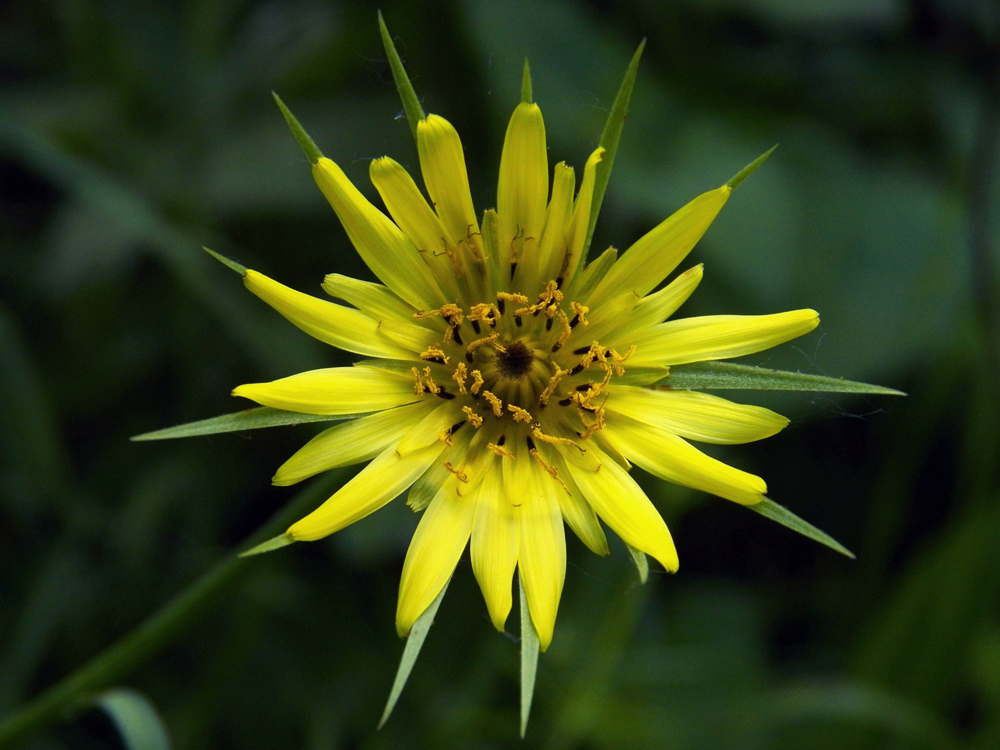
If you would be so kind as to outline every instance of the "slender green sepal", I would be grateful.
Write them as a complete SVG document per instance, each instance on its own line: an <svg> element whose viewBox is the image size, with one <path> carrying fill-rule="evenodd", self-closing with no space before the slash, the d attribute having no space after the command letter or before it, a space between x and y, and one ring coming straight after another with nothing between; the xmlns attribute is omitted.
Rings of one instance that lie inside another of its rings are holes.
<svg viewBox="0 0 1000 750"><path fill-rule="evenodd" d="M521 632L521 683L520 706L520 735L523 740L525 736L534 693L540 647L540 641L531 618L524 586L519 576Z"/></svg>
<svg viewBox="0 0 1000 750"><path fill-rule="evenodd" d="M416 140L418 123L425 118L425 114L396 49L382 16L381 11L378 11L378 19L382 40L398 92L401 98L404 109L414 140Z"/></svg>
<svg viewBox="0 0 1000 750"><path fill-rule="evenodd" d="M245 276L247 269L239 263L216 252L207 247L203 246L202 249L215 259L224 265L240 274L241 276Z"/></svg>
<svg viewBox="0 0 1000 750"><path fill-rule="evenodd" d="M774 146L745 167L726 183L732 190L737 187L759 167L766 161L771 154L775 151L779 144L775 144Z"/></svg>
<svg viewBox="0 0 1000 750"><path fill-rule="evenodd" d="M146 441L183 438L264 428L318 422L350 420L363 416L362 414L344 415L322 415L306 414L282 410L270 407L259 407L142 434L129 438L133 441Z"/></svg>
<svg viewBox="0 0 1000 750"><path fill-rule="evenodd" d="M419 655L419 653L433 623L435 616L447 590L449 581L444 586L439 594L425 611L414 623L407 638L403 654L382 716L376 728L381 729L388 720L402 692Z"/></svg>
<svg viewBox="0 0 1000 750"><path fill-rule="evenodd" d="M727 389L855 393L862 394L906 396L904 392L890 388L837 378L763 368L726 362L706 362L672 366L669 376L657 382L654 388L678 390Z"/></svg>
<svg viewBox="0 0 1000 750"><path fill-rule="evenodd" d="M611 173L618 145L627 115L629 105L637 74L639 62L646 43L644 38L634 54L621 84L603 131L599 145L606 150L596 170L590 218L582 254L585 261L591 244L594 230Z"/></svg>
<svg viewBox="0 0 1000 750"><path fill-rule="evenodd" d="M299 122L276 93L272 91L273 97L276 103L284 117L296 141L311 164L316 164L323 155Z"/></svg>
<svg viewBox="0 0 1000 750"><path fill-rule="evenodd" d="M533 101L532 90L532 86L529 62L527 58L525 58L523 69L522 80L521 99L522 103L530 103Z"/></svg>
<svg viewBox="0 0 1000 750"><path fill-rule="evenodd" d="M766 498L758 503L745 506L763 516L779 523L790 529L850 558L855 560L855 555L842 545L824 532L813 526L796 515L786 508Z"/></svg>
<svg viewBox="0 0 1000 750"><path fill-rule="evenodd" d="M648 581L649 571L648 557L643 552L626 543L626 546L636 567L639 578L641 584L645 585Z"/></svg>
<svg viewBox="0 0 1000 750"><path fill-rule="evenodd" d="M238 554L238 557L242 558L249 557L279 549L293 544L296 540L287 534L283 534L274 537Z"/></svg>
<svg viewBox="0 0 1000 750"><path fill-rule="evenodd" d="M170 742L166 728L156 708L146 696L135 690L128 688L117 688L96 696L95 705L105 712L114 724L126 750L169 750Z"/></svg>

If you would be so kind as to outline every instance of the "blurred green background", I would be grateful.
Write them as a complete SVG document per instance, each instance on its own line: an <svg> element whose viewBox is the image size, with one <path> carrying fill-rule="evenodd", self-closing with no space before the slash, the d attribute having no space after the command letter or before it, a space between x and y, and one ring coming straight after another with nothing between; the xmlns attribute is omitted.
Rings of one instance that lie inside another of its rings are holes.
<svg viewBox="0 0 1000 750"><path fill-rule="evenodd" d="M767 479L772 496L858 553L852 562L730 503L640 477L673 529L683 565L677 577L656 573L640 588L623 545L601 560L571 539L566 589L553 646L542 658L528 739L517 741L518 646L493 630L465 558L394 716L380 733L374 731L402 649L392 625L399 571L416 518L400 501L331 539L259 557L208 614L126 681L157 705L176 748L951 748L1000 748L1000 541L997 258L1000 10L990 0L410 1L387 0L380 5L426 110L448 117L464 137L475 203L490 208L506 119L518 100L522 60L529 57L553 157L581 167L596 141L630 56L643 36L649 40L593 249L624 248L685 201L720 184L777 141L782 147L736 194L684 267L705 261L706 280L682 314L761 313L814 306L824 321L812 335L746 362L880 383L909 391L909 398L736 394L792 417L790 428L771 440L714 453ZM129 443L130 435L244 408L227 394L235 386L349 360L293 329L199 249L203 244L313 294L328 271L367 277L270 98L276 89L320 145L369 196L368 161L385 153L416 169L416 155L379 39L374 5L330 0L4 0L0 15L0 714L4 715L115 641L237 546L300 489L270 487L272 471L318 428L308 426L161 443ZM106 717L90 710L29 742L35 748L119 748Z"/></svg>

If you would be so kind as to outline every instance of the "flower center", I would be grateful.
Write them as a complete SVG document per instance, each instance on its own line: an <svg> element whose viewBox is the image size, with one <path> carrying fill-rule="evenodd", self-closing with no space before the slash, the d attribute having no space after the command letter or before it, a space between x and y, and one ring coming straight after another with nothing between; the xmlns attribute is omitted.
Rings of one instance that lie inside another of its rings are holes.
<svg viewBox="0 0 1000 750"><path fill-rule="evenodd" d="M530 348L520 339L510 344L506 345L502 351L498 351L496 358L497 373L500 378L508 380L521 380L527 376L533 363L534 357Z"/></svg>

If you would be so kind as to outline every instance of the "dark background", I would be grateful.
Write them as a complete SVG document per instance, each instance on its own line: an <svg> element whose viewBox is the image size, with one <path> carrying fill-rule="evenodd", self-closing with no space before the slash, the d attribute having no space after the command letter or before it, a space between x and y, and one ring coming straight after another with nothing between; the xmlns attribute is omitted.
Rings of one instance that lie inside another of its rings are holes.
<svg viewBox="0 0 1000 750"><path fill-rule="evenodd" d="M781 436L714 454L767 478L771 496L858 552L853 562L724 501L640 477L673 529L683 567L640 588L621 543L603 560L570 541L567 584L553 646L542 656L529 738L517 745L518 646L493 630L465 558L393 719L374 733L402 649L393 625L399 570L416 518L400 501L331 539L267 554L165 653L136 670L128 682L158 706L177 748L971 748L1000 748L1000 542L997 271L998 5L987 0L716 0L673 2L385 1L381 7L426 110L448 117L463 136L476 206L491 207L505 122L518 100L522 60L529 57L553 157L581 168L597 139L629 57L644 36L648 44L593 249L624 248L691 197L719 185L776 142L782 146L737 192L685 266L705 261L706 280L682 314L761 313L814 306L824 319L816 333L746 362L881 383L906 390L909 398L738 394L793 418ZM379 39L374 5L326 1L5 0L0 15L0 715L78 667L223 558L299 489L270 487L272 471L317 429L305 426L164 443L129 443L130 435L239 409L231 387L349 360L290 327L198 248L203 244L313 294L328 271L366 276L269 95L276 89L318 143L371 196L367 162L386 153L416 169L416 155ZM34 740L36 748L118 747L107 720L93 711Z"/></svg>

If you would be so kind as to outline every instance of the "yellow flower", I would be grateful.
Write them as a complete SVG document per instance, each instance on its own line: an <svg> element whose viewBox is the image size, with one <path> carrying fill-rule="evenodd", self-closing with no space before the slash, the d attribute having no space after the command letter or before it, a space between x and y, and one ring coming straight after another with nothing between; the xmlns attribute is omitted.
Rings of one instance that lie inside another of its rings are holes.
<svg viewBox="0 0 1000 750"><path fill-rule="evenodd" d="M744 443L774 435L788 420L769 410L663 385L671 365L726 359L761 351L811 331L819 323L816 311L802 310L762 316L715 316L668 320L697 288L703 267L693 266L654 292L690 252L730 196L727 184L694 199L622 253L610 249L589 264L584 262L600 148L589 157L578 183L574 169L560 162L550 176L542 111L527 100L516 106L507 130L500 165L496 208L478 219L469 187L462 144L454 127L436 114L423 118L415 130L427 201L410 175L388 156L371 162L370 175L389 214L369 203L331 159L315 158L312 173L358 251L382 284L330 274L322 286L350 307L301 294L253 270L243 276L248 288L306 333L332 345L370 358L351 367L329 368L236 388L233 394L279 409L322 415L368 414L320 433L279 468L273 480L283 486L338 466L371 462L323 505L288 529L289 540L318 540L361 519L408 490L409 507L422 513L403 568L395 623L404 636L446 585L466 546L492 621L502 631L512 605L512 578L518 572L543 651L551 641L566 569L564 522L598 555L609 554L600 519L633 548L654 557L669 572L678 570L677 554L666 524L629 472L633 463L660 478L749 505L764 500L765 481L709 457L687 442Z"/></svg>

